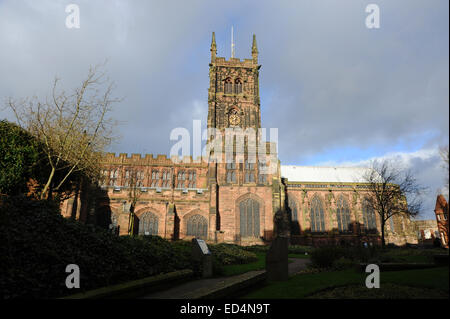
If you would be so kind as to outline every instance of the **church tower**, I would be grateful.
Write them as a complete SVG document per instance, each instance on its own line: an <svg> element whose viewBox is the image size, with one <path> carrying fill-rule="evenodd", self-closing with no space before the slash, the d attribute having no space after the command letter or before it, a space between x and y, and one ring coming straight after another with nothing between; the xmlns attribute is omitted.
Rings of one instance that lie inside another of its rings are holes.
<svg viewBox="0 0 450 319"><path fill-rule="evenodd" d="M232 55L228 60L217 56L217 44L213 32L210 50L211 54L211 60L209 66L208 113L207 128L215 129L213 134L221 133L224 142L222 151L215 149L210 154L216 155L208 163L208 183L211 191L210 202L210 220L215 220L216 230L215 236L223 236L225 241L243 244L257 244L262 243L262 238L268 239L272 237L274 209L279 209L280 196L277 152L270 152L273 148L272 142L266 142L258 136L258 131L261 127L261 119L259 85L259 76L258 51L255 34L250 48L251 58L241 60L234 56L234 43L232 43ZM272 162L275 162L275 170L270 170ZM228 140L229 133L235 134ZM229 128L238 128L230 131Z"/></svg>
<svg viewBox="0 0 450 319"><path fill-rule="evenodd" d="M261 128L261 119L259 89L259 70L261 66L258 63L258 52L255 35L253 35L253 41L251 49L252 58L242 60L232 57L228 61L223 57L217 57L217 47L213 31L211 46L211 59L209 72L210 84L208 91L208 128L224 129L228 127L240 127L244 129L251 127L255 129Z"/></svg>

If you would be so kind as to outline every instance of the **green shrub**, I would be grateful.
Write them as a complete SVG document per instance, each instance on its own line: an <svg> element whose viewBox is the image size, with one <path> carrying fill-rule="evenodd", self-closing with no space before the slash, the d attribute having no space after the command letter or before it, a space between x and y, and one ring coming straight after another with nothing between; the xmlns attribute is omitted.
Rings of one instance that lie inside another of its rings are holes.
<svg viewBox="0 0 450 319"><path fill-rule="evenodd" d="M313 251L313 247L309 246L294 245L290 245L288 249L289 254L303 254L307 253L309 254Z"/></svg>
<svg viewBox="0 0 450 319"><path fill-rule="evenodd" d="M257 260L257 257L255 253L246 250L239 246L230 244L217 244L215 245L210 245L209 247L215 259L223 265L242 264L249 263Z"/></svg>
<svg viewBox="0 0 450 319"><path fill-rule="evenodd" d="M339 247L321 247L314 249L311 253L311 262L314 267L319 268L331 268L336 260L340 258L345 256L344 249Z"/></svg>
<svg viewBox="0 0 450 319"><path fill-rule="evenodd" d="M97 288L185 268L190 266L188 258L181 247L174 249L171 243L159 237L140 237L116 236L106 231L64 218L60 215L58 205L52 202L31 200L23 197L9 197L4 200L0 207L0 260L0 298L51 298L75 293L65 287L65 280L68 275L65 271L67 264L77 264L80 268L80 281L81 291Z"/></svg>
<svg viewBox="0 0 450 319"><path fill-rule="evenodd" d="M34 167L40 156L40 150L38 144L35 140L29 133L18 126L3 119L0 124L0 193L14 195L27 191L27 183L29 179L35 177L35 172Z"/></svg>
<svg viewBox="0 0 450 319"><path fill-rule="evenodd" d="M335 270L343 270L351 268L355 266L355 262L353 260L343 257L338 258L340 259L335 260L332 264L332 268Z"/></svg>
<svg viewBox="0 0 450 319"><path fill-rule="evenodd" d="M243 246L242 249L255 253L265 253L269 250L270 246L271 245L255 245L251 246Z"/></svg>

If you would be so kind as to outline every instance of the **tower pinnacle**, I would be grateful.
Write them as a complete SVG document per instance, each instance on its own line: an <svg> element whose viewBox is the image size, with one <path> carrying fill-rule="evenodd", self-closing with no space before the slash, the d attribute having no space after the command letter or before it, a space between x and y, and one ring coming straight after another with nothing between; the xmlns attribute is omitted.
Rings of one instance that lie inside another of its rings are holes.
<svg viewBox="0 0 450 319"><path fill-rule="evenodd" d="M216 59L215 58L217 53L217 48L215 38L215 32L212 32L212 39L210 51L211 51L211 59L212 61Z"/></svg>
<svg viewBox="0 0 450 319"><path fill-rule="evenodd" d="M252 56L253 60L257 63L258 56L258 52L256 40L256 36L257 35L253 34L252 52Z"/></svg>

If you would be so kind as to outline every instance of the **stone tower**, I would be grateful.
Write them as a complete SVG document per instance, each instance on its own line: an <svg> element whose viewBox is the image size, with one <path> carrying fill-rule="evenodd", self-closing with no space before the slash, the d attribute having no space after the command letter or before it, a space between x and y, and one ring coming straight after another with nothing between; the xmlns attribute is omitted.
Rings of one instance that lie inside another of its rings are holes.
<svg viewBox="0 0 450 319"><path fill-rule="evenodd" d="M259 78L258 51L255 34L251 47L251 58L242 60L238 58L232 57L228 60L217 56L217 47L214 32L211 44L211 61L209 65L208 114L207 127L215 130L215 134L220 133L224 144L219 156L208 163L208 183L211 190L210 205L210 219L216 221L216 239L223 235L225 241L231 241L242 244L250 244L261 243L263 238L268 239L272 237L274 207L279 208L280 194L280 189L272 185L274 180L279 180L278 168L273 171L268 170L272 157L270 157L271 143L265 141L258 135L258 131L261 127L261 118L259 88ZM273 152L275 164L277 166L277 155ZM214 147L214 155L219 154L218 149ZM232 134L232 139L228 139L228 134ZM235 127L238 130L227 130Z"/></svg>
<svg viewBox="0 0 450 319"><path fill-rule="evenodd" d="M215 35L213 32L211 47L211 59L209 72L210 84L208 91L208 128L212 128L223 129L229 127L240 127L244 128L252 127L256 129L261 127L261 119L259 89L259 83L258 81L260 65L258 65L258 52L255 35L253 35L253 42L251 50L252 58L241 61L239 58L231 58L227 60L223 57L217 57L217 48L215 40Z"/></svg>

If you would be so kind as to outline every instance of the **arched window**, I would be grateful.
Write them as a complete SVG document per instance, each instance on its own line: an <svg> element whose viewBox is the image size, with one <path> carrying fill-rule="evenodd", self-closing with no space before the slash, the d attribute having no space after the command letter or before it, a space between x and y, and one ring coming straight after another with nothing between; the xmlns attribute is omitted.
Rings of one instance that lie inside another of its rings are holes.
<svg viewBox="0 0 450 319"><path fill-rule="evenodd" d="M224 81L224 93L227 94L232 94L232 82L231 78L226 78Z"/></svg>
<svg viewBox="0 0 450 319"><path fill-rule="evenodd" d="M350 226L350 211L348 203L346 199L341 195L338 199L336 203L337 209L336 213L337 213L338 230L341 232L347 232L351 230L349 226Z"/></svg>
<svg viewBox="0 0 450 319"><path fill-rule="evenodd" d="M232 161L226 164L226 182L229 183L236 183L236 163L234 158L233 157Z"/></svg>
<svg viewBox="0 0 450 319"><path fill-rule="evenodd" d="M255 164L248 161L248 159L246 159L245 162L245 177L244 182L247 183L254 183L255 181Z"/></svg>
<svg viewBox="0 0 450 319"><path fill-rule="evenodd" d="M235 171L228 171L227 174L227 183L236 183L236 175Z"/></svg>
<svg viewBox="0 0 450 319"><path fill-rule="evenodd" d="M240 233L241 237L260 237L260 221L259 204L256 200L250 199L246 199L241 202L239 206L240 208Z"/></svg>
<svg viewBox="0 0 450 319"><path fill-rule="evenodd" d="M193 236L197 238L205 239L207 238L208 226L208 222L206 218L198 214L188 217L186 225L187 227L187 233L186 231L187 236Z"/></svg>
<svg viewBox="0 0 450 319"><path fill-rule="evenodd" d="M152 178L151 187L158 187L159 185L159 171L157 170L153 170L152 173Z"/></svg>
<svg viewBox="0 0 450 319"><path fill-rule="evenodd" d="M375 213L372 206L371 206L369 201L366 198L363 203L362 210L363 215L364 229L370 231L376 231L376 224Z"/></svg>
<svg viewBox="0 0 450 319"><path fill-rule="evenodd" d="M312 197L310 214L311 220L311 232L324 232L325 230L325 221L324 210L322 200L317 196Z"/></svg>
<svg viewBox="0 0 450 319"><path fill-rule="evenodd" d="M158 217L154 214L150 212L145 212L139 219L139 235L158 235Z"/></svg>
<svg viewBox="0 0 450 319"><path fill-rule="evenodd" d="M266 183L267 181L267 166L265 162L259 161L259 165L258 175L259 183Z"/></svg>
<svg viewBox="0 0 450 319"><path fill-rule="evenodd" d="M296 235L300 234L300 226L298 213L297 206L294 200L293 199L289 199L288 202L288 206L290 210L291 230L291 234Z"/></svg>
<svg viewBox="0 0 450 319"><path fill-rule="evenodd" d="M394 218L392 215L389 219L390 227L391 232L393 232L394 234L395 230L394 222Z"/></svg>
<svg viewBox="0 0 450 319"><path fill-rule="evenodd" d="M235 94L239 94L242 93L242 83L241 78L240 80L239 78L235 80Z"/></svg>

